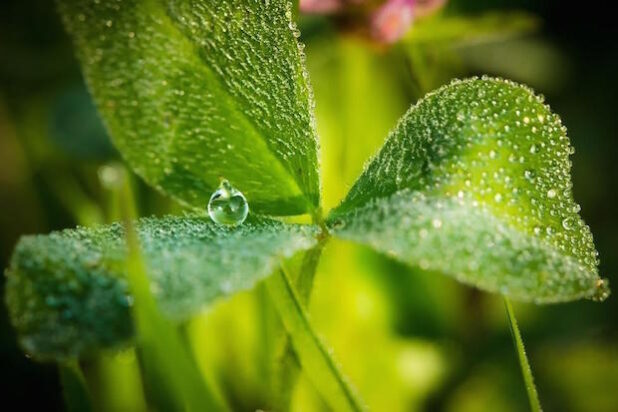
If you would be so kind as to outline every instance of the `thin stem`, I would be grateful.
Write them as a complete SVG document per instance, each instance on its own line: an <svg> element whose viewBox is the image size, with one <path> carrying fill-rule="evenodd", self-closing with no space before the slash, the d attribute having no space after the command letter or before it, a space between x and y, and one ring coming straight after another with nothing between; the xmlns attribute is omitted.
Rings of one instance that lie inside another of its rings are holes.
<svg viewBox="0 0 618 412"><path fill-rule="evenodd" d="M90 394L89 394L85 379L79 366L76 360L73 360L66 363L59 364L60 379L63 390L63 396L65 403L66 410L72 412L91 411L92 409Z"/></svg>
<svg viewBox="0 0 618 412"><path fill-rule="evenodd" d="M126 176L119 195L121 213L124 221L128 253L127 262L127 278L134 300L132 310L138 335L138 351L141 357L146 388L150 387L151 400L162 399L160 390L169 390L172 404L165 400L165 406L174 404L173 409L182 409L192 411L225 411L230 409L213 385L205 379L197 368L191 352L182 338L177 327L158 310L157 303L150 290L150 282L147 275L146 265L142 257L137 233L134 222L136 210L130 182Z"/></svg>
<svg viewBox="0 0 618 412"><path fill-rule="evenodd" d="M114 350L111 352L103 351L95 356L90 357L80 365L91 396L91 403L96 406L96 412L129 411L146 411L147 407L143 391L143 385L136 354L134 349L126 349L119 351Z"/></svg>
<svg viewBox="0 0 618 412"><path fill-rule="evenodd" d="M299 297L292 285L287 274L282 269L268 278L266 282L268 289L283 323L290 336L301 365L308 377L316 388L329 403L333 410L360 411L364 410L363 405L313 328Z"/></svg>
<svg viewBox="0 0 618 412"><path fill-rule="evenodd" d="M525 349L512 306L508 298L504 297L505 306L508 317L512 338L517 351L518 357L531 408L532 412L541 412L542 410L530 365L526 354Z"/></svg>
<svg viewBox="0 0 618 412"><path fill-rule="evenodd" d="M290 280L296 291L302 306L307 307L312 293L314 279L322 251L330 236L322 214L322 208L318 207L312 211L311 215L313 224L319 226L320 232L317 237L318 244L311 249L305 252L299 268L290 274ZM283 330L277 348L276 364L278 365L275 371L275 381L277 397L277 408L283 410L288 410L290 406L292 392L301 370L298 357L294 350L290 337Z"/></svg>
<svg viewBox="0 0 618 412"><path fill-rule="evenodd" d="M294 281L295 288L298 293L300 299L303 306L307 306L309 302L313 288L313 284L317 268L321 255L324 246L324 242L321 242L313 248L305 252L298 274L298 275Z"/></svg>
<svg viewBox="0 0 618 412"><path fill-rule="evenodd" d="M280 350L277 360L276 378L278 399L279 404L277 406L282 410L288 410L290 405L293 389L298 379L300 372L299 360L288 335L283 331L281 345L277 346ZM324 244L324 241L320 241L315 247L305 252L300 267L297 271L295 278L290 280L294 285L301 303L305 308L308 305L312 291L314 278Z"/></svg>

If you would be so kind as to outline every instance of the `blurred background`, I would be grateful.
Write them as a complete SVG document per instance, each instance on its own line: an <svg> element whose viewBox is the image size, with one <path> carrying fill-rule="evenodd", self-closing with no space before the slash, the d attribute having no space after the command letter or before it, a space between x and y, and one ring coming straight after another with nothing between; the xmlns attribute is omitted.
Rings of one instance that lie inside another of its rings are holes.
<svg viewBox="0 0 618 412"><path fill-rule="evenodd" d="M618 26L613 13L596 3L569 4L559 0L430 1L301 1L298 17L316 100L316 112L322 148L322 172L325 208L336 205L359 174L365 161L382 145L388 131L415 100L453 78L484 74L506 77L532 86L563 119L574 147L573 168L574 194L586 222L591 226L601 261L600 273L618 287L618 145L618 115L615 102L618 97ZM439 274L410 269L361 247L334 241L326 248L318 271L310 309L315 325L332 347L343 368L373 411L526 411L528 403L501 298L473 290ZM119 160L94 108L51 0L3 0L0 7L0 267L6 267L18 236L110 221L112 214L97 175L101 167ZM521 304L515 306L543 405L547 411L618 411L618 304L615 295L602 304L584 301L548 306ZM191 333L201 366L213 369L236 410L267 408L268 396L260 371L265 342L260 341L259 305L263 304L262 288L227 299L192 322ZM2 403L23 409L64 410L56 366L32 362L20 351L3 304L0 308L0 390ZM141 183L138 202L143 215L179 212L178 207ZM293 395L293 408L300 411L324 408L311 385L302 378ZM118 397L140 397L113 380L94 359L87 368L101 386L108 385ZM128 354L102 354L117 369L132 361Z"/></svg>

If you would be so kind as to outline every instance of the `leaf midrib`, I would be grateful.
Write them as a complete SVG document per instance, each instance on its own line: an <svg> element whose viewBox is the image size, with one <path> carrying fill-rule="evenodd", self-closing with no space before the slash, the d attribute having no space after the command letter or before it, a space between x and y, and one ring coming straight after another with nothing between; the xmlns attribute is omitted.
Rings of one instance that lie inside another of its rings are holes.
<svg viewBox="0 0 618 412"><path fill-rule="evenodd" d="M292 173L290 168L276 152L272 150L272 146L268 139L264 138L264 135L253 119L246 115L244 111L240 110L238 106L236 97L230 93L218 75L212 69L204 59L199 45L195 43L191 37L187 36L184 30L178 26L174 17L173 18L171 7L165 7L160 1L150 0L147 2L162 9L162 15L166 18L165 25L174 30L179 36L187 41L197 58L203 63L204 73L208 76L211 81L209 86L215 85L217 91L219 96L225 96L225 103L228 108L251 129L251 136L256 136L265 144L269 152L282 168L293 183L294 188L302 195L310 212L315 210L316 206L312 202L308 194L304 192L302 183L297 175Z"/></svg>

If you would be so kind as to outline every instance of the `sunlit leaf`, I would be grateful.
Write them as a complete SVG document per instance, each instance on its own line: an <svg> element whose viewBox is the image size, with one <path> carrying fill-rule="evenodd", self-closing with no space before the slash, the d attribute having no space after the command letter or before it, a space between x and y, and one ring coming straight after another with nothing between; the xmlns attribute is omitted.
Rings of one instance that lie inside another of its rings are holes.
<svg viewBox="0 0 618 412"><path fill-rule="evenodd" d="M484 78L455 82L430 94L409 110L391 134L383 148L367 167L342 204L330 215L330 225L338 236L367 244L400 260L427 269L441 271L461 281L489 291L499 292L517 299L544 302L564 301L584 297L604 298L608 293L606 281L599 279L597 271L598 260L589 229L578 215L579 207L572 199L569 157L573 150L558 116L527 88L504 80Z"/></svg>
<svg viewBox="0 0 618 412"><path fill-rule="evenodd" d="M19 333L21 343L26 351L38 357L70 357L101 347L116 346L132 337L133 331L130 310L132 299L126 282L124 229L120 224L89 229L81 228L39 236L24 237L16 247L7 279L7 300L13 323ZM208 219L199 217L141 218L137 230L153 293L162 312L171 318L181 321L218 297L251 287L260 279L271 273L281 259L314 246L314 228L306 226L291 226L265 218L251 218L240 227L231 229L217 226Z"/></svg>
<svg viewBox="0 0 618 412"><path fill-rule="evenodd" d="M317 139L313 122L311 93L295 26L291 19L291 9L287 1L202 1L186 0L109 2L105 1L59 0L59 7L66 26L74 40L87 82L113 140L130 165L149 183L189 205L202 208L222 178L226 178L246 195L254 211L276 215L303 213L315 209L319 203Z"/></svg>

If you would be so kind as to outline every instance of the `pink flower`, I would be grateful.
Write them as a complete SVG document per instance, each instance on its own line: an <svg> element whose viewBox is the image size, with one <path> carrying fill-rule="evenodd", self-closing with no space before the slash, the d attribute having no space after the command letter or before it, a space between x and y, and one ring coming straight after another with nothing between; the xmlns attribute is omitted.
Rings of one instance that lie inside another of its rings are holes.
<svg viewBox="0 0 618 412"><path fill-rule="evenodd" d="M300 0L299 4L299 8L302 13L311 14L327 14L336 12L340 10L343 6L344 0Z"/></svg>
<svg viewBox="0 0 618 412"><path fill-rule="evenodd" d="M362 0L299 0L299 10L305 14L338 14L345 18L346 28L355 28L362 33L366 33L367 18L369 17L370 33L374 40L383 43L393 43L403 37L415 20L431 14L443 7L447 0ZM379 4L376 10L375 3Z"/></svg>
<svg viewBox="0 0 618 412"><path fill-rule="evenodd" d="M415 0L414 9L414 17L417 18L426 16L431 14L435 12L444 6L447 0Z"/></svg>
<svg viewBox="0 0 618 412"><path fill-rule="evenodd" d="M371 19L371 29L373 37L377 40L386 43L393 43L403 36L411 26L413 21L413 13L416 0L389 0L379 8L373 15Z"/></svg>

